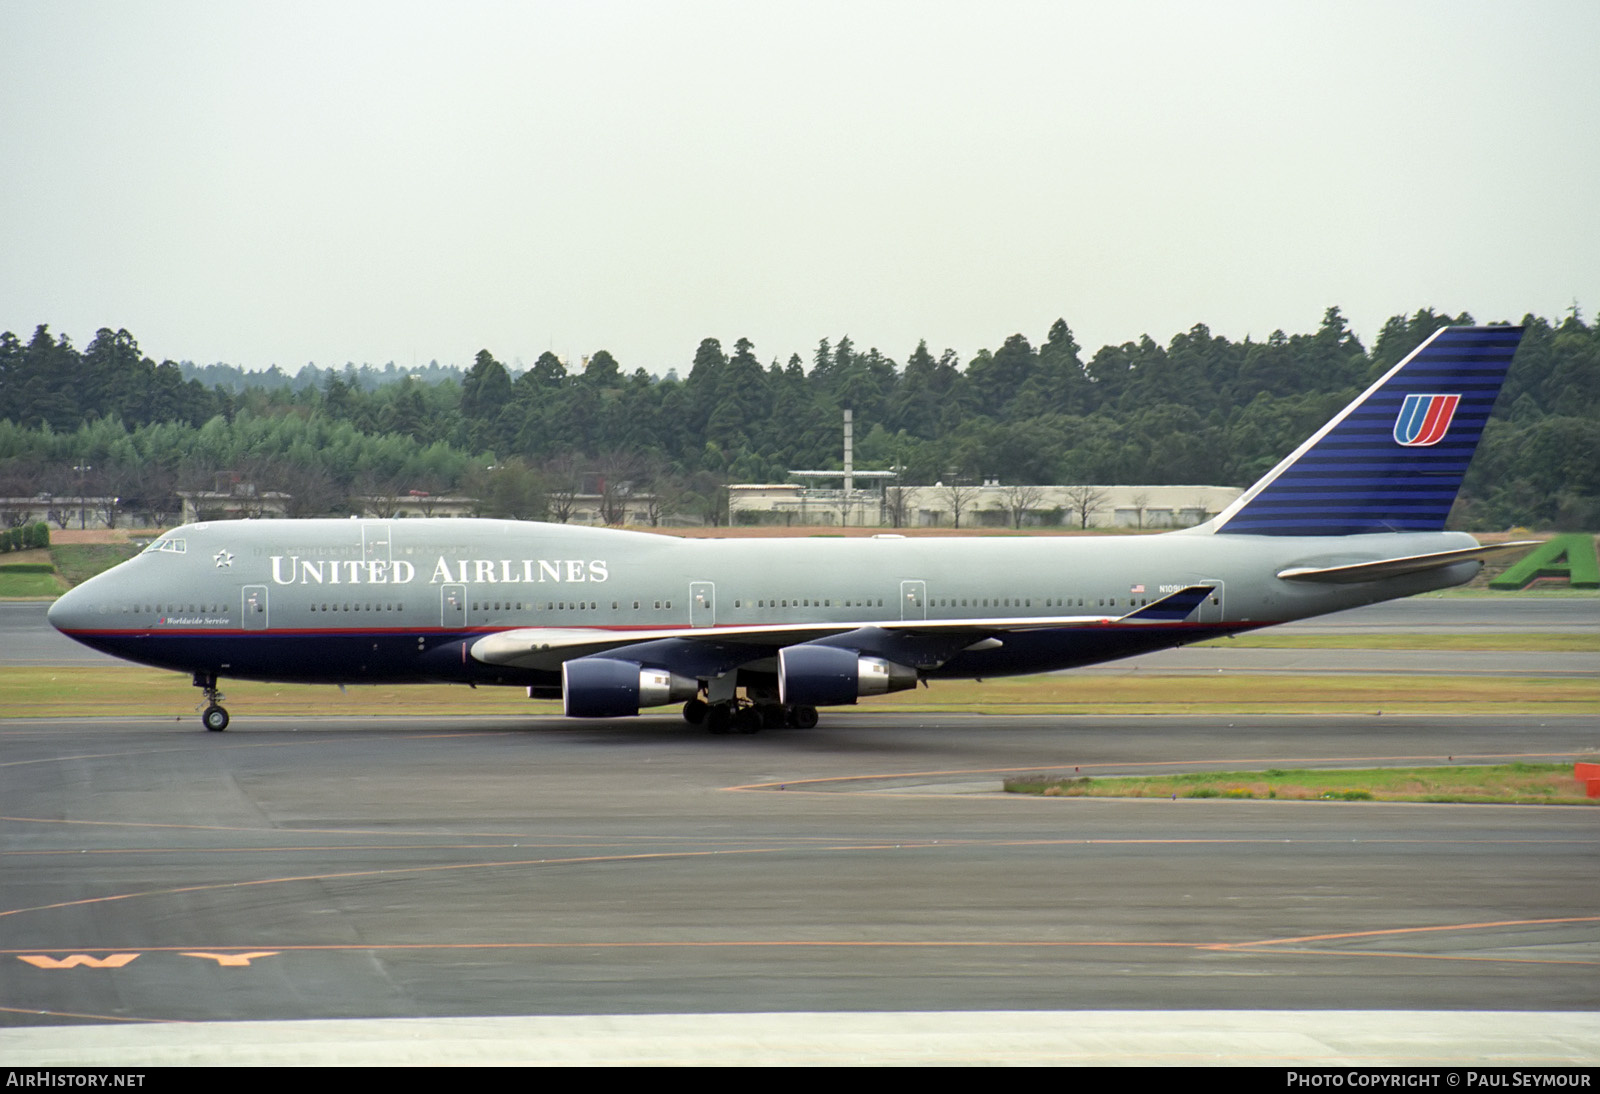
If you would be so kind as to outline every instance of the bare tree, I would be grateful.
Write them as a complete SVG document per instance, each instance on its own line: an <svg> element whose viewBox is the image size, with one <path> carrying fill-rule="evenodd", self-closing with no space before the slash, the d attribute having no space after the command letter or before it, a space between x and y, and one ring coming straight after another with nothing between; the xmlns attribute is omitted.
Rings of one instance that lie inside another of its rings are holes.
<svg viewBox="0 0 1600 1094"><path fill-rule="evenodd" d="M682 508L685 491L685 486L679 477L659 468L650 474L645 482L645 491L637 500L649 526L658 527L664 518L677 512Z"/></svg>
<svg viewBox="0 0 1600 1094"><path fill-rule="evenodd" d="M716 527L728 523L729 517L728 505L729 499L727 487L722 474L712 471L701 471L692 476L690 484L690 494L686 501L707 526Z"/></svg>
<svg viewBox="0 0 1600 1094"><path fill-rule="evenodd" d="M574 512L581 489L581 479L576 458L569 452L558 454L545 461L542 469L546 480L546 494L549 516L555 522L564 524L569 522Z"/></svg>
<svg viewBox="0 0 1600 1094"><path fill-rule="evenodd" d="M948 485L936 483L935 490L937 497L947 505L952 515L954 528L959 528L962 514L972 506L979 497L979 488L972 485L953 483Z"/></svg>
<svg viewBox="0 0 1600 1094"><path fill-rule="evenodd" d="M1067 508L1069 512L1075 514L1080 524L1080 529L1086 529L1089 525L1091 517L1103 507L1109 496L1109 492L1103 488L1090 485L1069 486L1064 492L1068 502Z"/></svg>
<svg viewBox="0 0 1600 1094"><path fill-rule="evenodd" d="M128 468L128 480L124 487L124 506L151 527L165 527L181 510L181 502L177 495L178 476L176 470L169 465L153 462L139 462Z"/></svg>
<svg viewBox="0 0 1600 1094"><path fill-rule="evenodd" d="M887 489L885 495L885 509L893 527L898 528L908 525L914 513L918 494L917 488L911 487L895 486Z"/></svg>
<svg viewBox="0 0 1600 1094"><path fill-rule="evenodd" d="M37 467L14 463L0 467L0 521L8 528L19 528L31 522L41 473Z"/></svg>
<svg viewBox="0 0 1600 1094"><path fill-rule="evenodd" d="M599 461L599 509L602 520L609 526L620 526L625 523L633 492L633 481L638 475L639 462L632 454L613 449L601 454Z"/></svg>
<svg viewBox="0 0 1600 1094"><path fill-rule="evenodd" d="M1014 485L1003 488L1001 496L1002 504L1010 511L1013 529L1020 529L1025 515L1039 506L1044 498L1044 490L1037 486Z"/></svg>
<svg viewBox="0 0 1600 1094"><path fill-rule="evenodd" d="M276 481L281 468L269 455L246 459L231 472L217 476L219 490L227 489L226 511L245 519L260 519L269 515L266 494L269 484Z"/></svg>
<svg viewBox="0 0 1600 1094"><path fill-rule="evenodd" d="M1137 529L1143 530L1143 517L1150 504L1150 494L1142 491L1133 495L1130 500L1136 513Z"/></svg>
<svg viewBox="0 0 1600 1094"><path fill-rule="evenodd" d="M80 513L81 489L77 473L71 465L53 464L46 467L41 478L42 496L47 501L47 518L64 531Z"/></svg>
<svg viewBox="0 0 1600 1094"><path fill-rule="evenodd" d="M87 487L92 493L91 507L107 529L114 529L123 512L124 495L131 493L132 477L122 468L114 466L95 469L87 478Z"/></svg>
<svg viewBox="0 0 1600 1094"><path fill-rule="evenodd" d="M319 467L288 463L284 463L272 469L270 481L287 495L283 500L284 516L294 518L316 517L330 515L348 499L328 472Z"/></svg>
<svg viewBox="0 0 1600 1094"><path fill-rule="evenodd" d="M390 519L395 517L406 494L403 482L397 477L381 477L368 472L359 479L360 507L369 512L377 519Z"/></svg>
<svg viewBox="0 0 1600 1094"><path fill-rule="evenodd" d="M420 481L417 486L408 492L408 499L423 517L431 517L436 515L440 502L440 497L443 487L435 477L429 476Z"/></svg>

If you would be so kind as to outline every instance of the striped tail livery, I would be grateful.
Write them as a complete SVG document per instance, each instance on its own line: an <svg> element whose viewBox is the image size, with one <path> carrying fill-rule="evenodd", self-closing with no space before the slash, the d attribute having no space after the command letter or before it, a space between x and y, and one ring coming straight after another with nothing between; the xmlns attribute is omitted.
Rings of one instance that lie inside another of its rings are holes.
<svg viewBox="0 0 1600 1094"><path fill-rule="evenodd" d="M1336 536L1386 532L1442 530L1521 337L1521 326L1442 327L1219 515L1209 530L1234 534L1282 536Z"/></svg>

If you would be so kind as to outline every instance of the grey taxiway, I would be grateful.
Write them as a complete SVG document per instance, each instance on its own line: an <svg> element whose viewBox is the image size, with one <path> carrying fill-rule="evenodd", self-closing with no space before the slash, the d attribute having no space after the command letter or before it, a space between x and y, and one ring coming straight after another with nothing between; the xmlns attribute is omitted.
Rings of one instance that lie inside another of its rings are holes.
<svg viewBox="0 0 1600 1094"><path fill-rule="evenodd" d="M1600 1057L1599 813L1584 808L1029 799L996 793L1006 775L1574 758L1600 747L1593 717L1534 718L1513 724L1464 711L1457 717L987 717L833 713L819 729L713 739L666 715L587 724L553 719L239 719L227 735L203 734L194 720L13 720L3 722L0 1052L9 1063L394 1060L978 1060L1216 1062L1590 1062ZM1563 616L1528 629L1592 628L1597 601L1561 601Z"/></svg>

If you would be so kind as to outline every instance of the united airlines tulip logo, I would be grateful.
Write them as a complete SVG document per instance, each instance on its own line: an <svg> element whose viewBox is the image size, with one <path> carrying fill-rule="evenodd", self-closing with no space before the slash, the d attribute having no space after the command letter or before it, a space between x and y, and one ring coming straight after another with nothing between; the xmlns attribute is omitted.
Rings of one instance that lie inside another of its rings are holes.
<svg viewBox="0 0 1600 1094"><path fill-rule="evenodd" d="M1461 398L1460 394L1407 394L1394 424L1393 437L1398 444L1409 447L1423 447L1435 445L1445 437Z"/></svg>

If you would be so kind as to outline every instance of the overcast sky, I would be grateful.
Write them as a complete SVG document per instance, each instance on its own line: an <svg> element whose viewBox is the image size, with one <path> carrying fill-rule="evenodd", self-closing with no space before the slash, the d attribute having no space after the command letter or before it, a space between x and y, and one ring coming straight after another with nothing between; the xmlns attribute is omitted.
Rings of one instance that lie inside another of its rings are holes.
<svg viewBox="0 0 1600 1094"><path fill-rule="evenodd" d="M1311 330L1335 303L1367 341L1387 316L1428 306L1490 320L1600 309L1600 2L1592 0L1198 3L295 3L0 0L0 327L26 339L39 322L85 346L99 327L128 328L149 356L245 366L465 363L482 347L509 364L609 349L626 369L686 370L700 338L750 338L768 362L845 334L902 362L920 339L969 357L1019 331L1036 343L1063 316L1088 351L1148 333L1162 342L1199 321L1232 338Z"/></svg>

